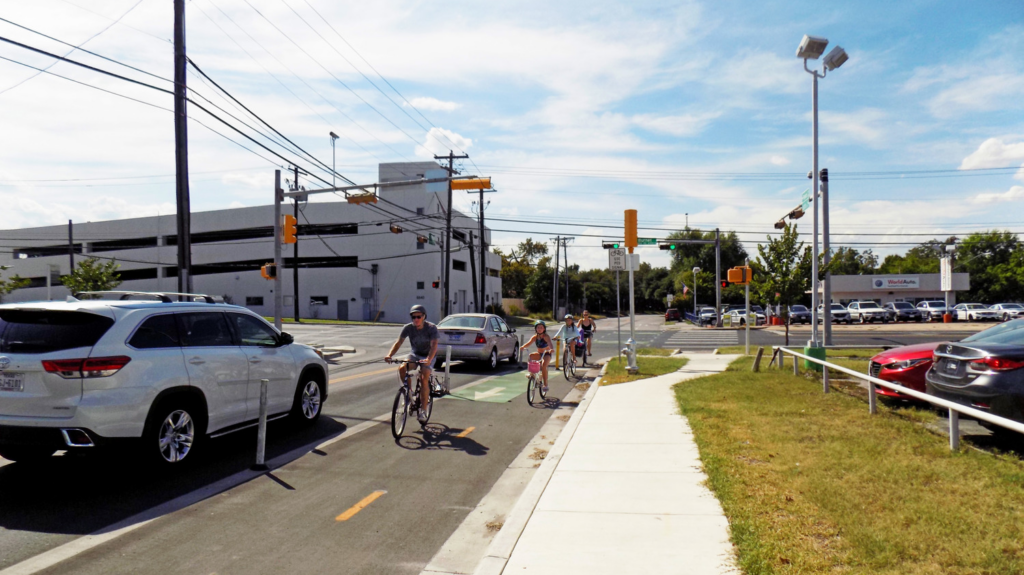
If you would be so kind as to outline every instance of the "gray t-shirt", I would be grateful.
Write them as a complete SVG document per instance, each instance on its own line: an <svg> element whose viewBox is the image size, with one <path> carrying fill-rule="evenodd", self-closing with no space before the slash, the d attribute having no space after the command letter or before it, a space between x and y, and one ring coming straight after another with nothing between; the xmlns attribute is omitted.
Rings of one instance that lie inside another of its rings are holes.
<svg viewBox="0 0 1024 575"><path fill-rule="evenodd" d="M399 338L408 339L414 354L423 357L429 356L432 342L439 339L439 334L436 325L424 320L424 324L422 329L417 329L413 323L405 325Z"/></svg>

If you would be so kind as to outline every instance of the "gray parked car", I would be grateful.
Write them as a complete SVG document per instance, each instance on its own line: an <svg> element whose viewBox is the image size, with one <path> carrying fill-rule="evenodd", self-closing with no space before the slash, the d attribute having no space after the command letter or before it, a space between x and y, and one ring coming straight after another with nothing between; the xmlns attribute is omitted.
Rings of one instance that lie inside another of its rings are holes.
<svg viewBox="0 0 1024 575"><path fill-rule="evenodd" d="M923 318L922 312L908 302L892 302L885 304L884 308L889 312L889 318L895 322L904 321L913 321L920 322Z"/></svg>
<svg viewBox="0 0 1024 575"><path fill-rule="evenodd" d="M921 311L925 318L930 321L942 321L942 317L947 311L946 304L942 301L922 301L917 304L917 309Z"/></svg>
<svg viewBox="0 0 1024 575"><path fill-rule="evenodd" d="M849 303L847 308L852 321L858 321L862 324L877 321L884 323L888 323L889 319L889 314L875 302L870 300Z"/></svg>
<svg viewBox="0 0 1024 575"><path fill-rule="evenodd" d="M842 323L851 324L852 320L848 311L842 304L838 303L830 303L831 313L831 320L833 324L840 324ZM818 309L818 323L824 323L823 305L819 304Z"/></svg>
<svg viewBox="0 0 1024 575"><path fill-rule="evenodd" d="M796 324L794 323L808 324L812 322L812 315L810 311L806 306L796 304L789 307L789 324Z"/></svg>
<svg viewBox="0 0 1024 575"><path fill-rule="evenodd" d="M439 332L439 347L437 355L438 363L445 359L445 346L451 345L452 349L451 359L456 360L465 360L486 362L490 369L496 368L500 360L506 359L511 363L518 363L520 358L518 338L515 329L508 326L501 317L490 314L454 314L446 317L437 324Z"/></svg>

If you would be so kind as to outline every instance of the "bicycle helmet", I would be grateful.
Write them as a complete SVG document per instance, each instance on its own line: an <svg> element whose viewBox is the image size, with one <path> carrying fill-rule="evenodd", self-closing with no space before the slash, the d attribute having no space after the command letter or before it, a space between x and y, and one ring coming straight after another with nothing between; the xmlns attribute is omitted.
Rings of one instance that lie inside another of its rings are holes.
<svg viewBox="0 0 1024 575"><path fill-rule="evenodd" d="M426 307L418 304L413 306L412 306L409 312L411 316L414 313L422 313L425 319L427 315Z"/></svg>
<svg viewBox="0 0 1024 575"><path fill-rule="evenodd" d="M571 314L566 314L563 319L574 319L574 316Z"/></svg>
<svg viewBox="0 0 1024 575"><path fill-rule="evenodd" d="M537 327L544 327L546 332L546 324L543 320L539 320L533 323L535 330L535 332Z"/></svg>

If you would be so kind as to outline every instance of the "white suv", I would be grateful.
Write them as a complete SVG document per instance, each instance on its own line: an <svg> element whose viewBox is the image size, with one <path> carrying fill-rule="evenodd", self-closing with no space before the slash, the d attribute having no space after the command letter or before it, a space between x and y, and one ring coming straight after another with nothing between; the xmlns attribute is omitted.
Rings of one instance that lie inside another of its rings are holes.
<svg viewBox="0 0 1024 575"><path fill-rule="evenodd" d="M196 298L209 303L175 302L165 294L152 294L160 301L100 300L25 303L0 305L0 456L14 461L48 457L59 449L84 451L121 443L141 443L143 454L160 464L171 465L196 458L191 453L209 436L218 436L250 426L258 418L261 380L268 379L268 412L272 419L290 414L309 423L317 421L327 395L328 367L319 352L294 340L245 308L217 303L206 295Z"/></svg>

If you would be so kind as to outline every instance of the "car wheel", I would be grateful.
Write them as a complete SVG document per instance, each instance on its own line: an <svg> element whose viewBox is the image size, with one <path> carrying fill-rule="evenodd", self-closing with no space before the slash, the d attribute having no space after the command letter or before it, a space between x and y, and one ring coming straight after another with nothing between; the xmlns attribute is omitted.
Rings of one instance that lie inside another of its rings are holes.
<svg viewBox="0 0 1024 575"><path fill-rule="evenodd" d="M1008 314L1004 314L1002 318L1002 321L1007 322L1009 318Z"/></svg>
<svg viewBox="0 0 1024 575"><path fill-rule="evenodd" d="M864 316L860 316L858 319L860 324L866 324L866 320Z"/></svg>
<svg viewBox="0 0 1024 575"><path fill-rule="evenodd" d="M26 446L5 446L0 448L0 457L15 462L29 462L45 460L51 456L56 450L49 448Z"/></svg>
<svg viewBox="0 0 1024 575"><path fill-rule="evenodd" d="M194 453L196 444L200 442L204 429L201 419L201 412L195 407L195 402L184 398L171 398L160 403L151 411L143 437L144 454L157 465L179 467L196 459Z"/></svg>
<svg viewBox="0 0 1024 575"><path fill-rule="evenodd" d="M498 360L498 356L496 348L492 348L489 357L487 361L488 368L492 370L497 368Z"/></svg>
<svg viewBox="0 0 1024 575"><path fill-rule="evenodd" d="M293 404L292 415L297 420L307 424L314 424L321 416L324 393L324 385L320 378L310 377L303 375L297 386Z"/></svg>
<svg viewBox="0 0 1024 575"><path fill-rule="evenodd" d="M968 321L974 321L974 316L972 315L968 315L967 318Z"/></svg>
<svg viewBox="0 0 1024 575"><path fill-rule="evenodd" d="M518 365L520 362L521 350L517 344L513 353L508 359L509 364L514 365Z"/></svg>
<svg viewBox="0 0 1024 575"><path fill-rule="evenodd" d="M889 319L887 318L885 318L880 321L884 324L888 324L889 323ZM897 322L898 324L898 319Z"/></svg>

